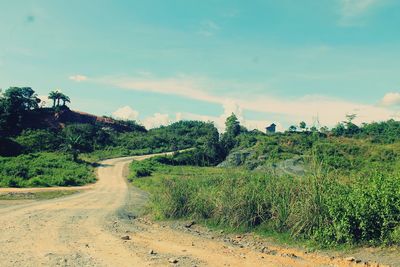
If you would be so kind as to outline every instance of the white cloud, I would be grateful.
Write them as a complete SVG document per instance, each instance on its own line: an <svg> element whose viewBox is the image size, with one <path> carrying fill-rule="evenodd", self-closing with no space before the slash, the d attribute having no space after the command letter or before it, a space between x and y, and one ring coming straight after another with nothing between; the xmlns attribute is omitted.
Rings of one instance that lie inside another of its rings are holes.
<svg viewBox="0 0 400 267"><path fill-rule="evenodd" d="M125 120L137 120L139 115L139 112L133 109L129 106L125 106L123 107L122 107L113 112L112 114L115 118Z"/></svg>
<svg viewBox="0 0 400 267"><path fill-rule="evenodd" d="M385 94L382 100L381 99L381 104L385 106L391 106L400 105L400 93L398 92L390 92L386 94Z"/></svg>
<svg viewBox="0 0 400 267"><path fill-rule="evenodd" d="M225 124L226 118L230 116L233 112L236 115L241 124L250 130L257 129L261 131L265 131L265 127L271 124L274 121L269 121L266 116L266 120L251 120L245 119L243 112L243 108L239 104L233 100L227 100L223 105L223 113L219 116L215 116L203 115L191 113L185 113L181 115L183 119L191 120L195 120L208 121L213 122L220 132L225 132ZM275 122L278 126L278 130L284 130L280 123Z"/></svg>
<svg viewBox="0 0 400 267"><path fill-rule="evenodd" d="M238 102L231 99L229 99L222 103L222 104L224 111L225 112L221 115L224 119L231 115L233 112L238 118L243 120L243 109L238 103Z"/></svg>
<svg viewBox="0 0 400 267"><path fill-rule="evenodd" d="M344 119L347 114L357 114L357 122L366 122L384 120L394 117L392 111L388 109L379 106L363 104L334 98L319 96L311 96L313 95L300 98L287 100L287 99L270 98L262 97L255 97L254 100L243 100L239 102L243 107L244 109L262 112L280 114L284 116L294 123L303 120L309 121L314 120L311 118L318 116L321 123L331 126Z"/></svg>
<svg viewBox="0 0 400 267"><path fill-rule="evenodd" d="M318 117L321 125L333 126L338 122L343 120L347 114L357 114L357 118L356 122L367 122L385 120L396 117L392 110L384 106L359 103L336 98L314 95L309 95L298 98L279 98L266 94L255 93L251 93L251 85L242 84L240 89L236 86L232 93L221 93L221 88L219 83L213 83L206 79L202 78L180 75L176 77L159 79L154 77L143 78L116 77L108 77L90 80L129 90L142 91L173 95L221 105L225 111L222 115L213 117L186 113L181 115L184 119L188 118L193 119L210 120L215 122L219 129L223 129L225 118L234 112L242 122L250 128L262 128L272 121L269 121L272 113L275 119L279 117L281 121L274 121L279 127L287 127L287 124L293 124L305 120L309 125L313 123L315 117ZM265 120L261 121L244 120L243 111L252 111L265 113ZM158 114L144 121L149 126L157 125L156 120L162 124L173 120L165 117L166 114ZM233 88L228 83L224 85L229 88ZM214 93L209 92L212 88Z"/></svg>
<svg viewBox="0 0 400 267"><path fill-rule="evenodd" d="M109 77L105 77L98 79L94 79L98 82L118 87L124 89L157 93L182 96L193 99L210 102L219 103L224 100L222 98L211 95L204 91L202 89L204 81L200 78L189 77L185 75L180 75L175 77L169 78L141 77L123 77L119 76Z"/></svg>
<svg viewBox="0 0 400 267"><path fill-rule="evenodd" d="M175 117L175 118L170 117L168 114L156 113L141 120L139 118L139 112L131 107L129 106L126 106L119 108L115 111L112 114L113 117L117 119L128 120L133 120L137 121L143 125L148 129L154 128L158 127L162 125L167 125L173 122L183 120L182 115L181 113L177 113Z"/></svg>
<svg viewBox="0 0 400 267"><path fill-rule="evenodd" d="M89 78L88 77L83 75L78 74L76 75L70 76L69 79L74 81L76 82L80 82L85 81Z"/></svg>
<svg viewBox="0 0 400 267"><path fill-rule="evenodd" d="M152 116L145 118L142 122L144 126L148 129L154 128L158 127L162 125L167 125L173 122L173 121L169 116L168 114L154 113Z"/></svg>

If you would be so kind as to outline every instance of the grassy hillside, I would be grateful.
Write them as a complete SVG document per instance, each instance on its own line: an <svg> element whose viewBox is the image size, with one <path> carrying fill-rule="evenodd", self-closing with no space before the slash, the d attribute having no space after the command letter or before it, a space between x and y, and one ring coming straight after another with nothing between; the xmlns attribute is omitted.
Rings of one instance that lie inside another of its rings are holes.
<svg viewBox="0 0 400 267"><path fill-rule="evenodd" d="M181 218L194 218L209 224L222 227L267 233L289 234L294 240L310 240L321 246L331 246L343 244L400 245L400 142L377 143L367 138L323 136L301 133L288 133L273 135L242 135L228 158L239 151L246 155L229 167L218 167L173 166L164 164L173 161L161 158L131 163L131 179L135 185L152 192L151 211L158 219ZM279 166L279 163L294 157L301 157L306 171L300 175L282 172L278 173L275 168L266 168L266 166Z"/></svg>
<svg viewBox="0 0 400 267"><path fill-rule="evenodd" d="M272 135L243 135L238 138L237 146L231 150L230 154L225 161L219 164L224 167L235 167L240 166L252 170L278 170L282 167L282 163L295 159L307 171L314 160L318 161L326 171L335 171L343 173L359 172L366 168L372 167L386 169L395 169L399 160L400 152L400 142L398 141L391 143L374 143L370 139L364 138L327 136L316 133L284 133Z"/></svg>

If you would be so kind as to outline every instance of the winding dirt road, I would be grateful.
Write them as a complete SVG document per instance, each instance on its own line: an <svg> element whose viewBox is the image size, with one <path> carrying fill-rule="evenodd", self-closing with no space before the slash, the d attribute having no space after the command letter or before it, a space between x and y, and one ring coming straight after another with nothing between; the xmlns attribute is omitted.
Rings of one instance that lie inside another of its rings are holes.
<svg viewBox="0 0 400 267"><path fill-rule="evenodd" d="M212 236L204 236L197 231L182 231L139 218L122 219L120 214L127 201L133 204L143 205L143 193L136 189L129 189L124 177L124 171L131 160L140 160L150 156L137 156L139 157L122 158L103 161L98 170L98 181L92 188L81 193L62 198L4 207L0 209L0 266L168 266L172 265L179 266L315 266L350 265L344 261L334 260L317 255L298 252L294 256L293 251L278 249L273 253L267 253L241 246L234 246ZM130 240L122 240L125 235Z"/></svg>

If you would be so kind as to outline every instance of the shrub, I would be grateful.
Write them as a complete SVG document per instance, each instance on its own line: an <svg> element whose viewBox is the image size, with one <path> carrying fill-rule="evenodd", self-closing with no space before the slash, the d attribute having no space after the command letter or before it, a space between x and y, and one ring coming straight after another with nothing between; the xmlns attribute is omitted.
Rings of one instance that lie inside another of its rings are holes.
<svg viewBox="0 0 400 267"><path fill-rule="evenodd" d="M27 130L23 132L15 139L23 148L24 153L28 153L44 151L52 151L60 149L61 142L61 138L57 136L57 134L49 130Z"/></svg>
<svg viewBox="0 0 400 267"><path fill-rule="evenodd" d="M23 155L8 158L0 157L0 187L34 187L38 186L42 187L53 186L75 186L82 185L96 181L91 165L73 162L67 155L59 153L53 153L47 152L45 153L38 153Z"/></svg>

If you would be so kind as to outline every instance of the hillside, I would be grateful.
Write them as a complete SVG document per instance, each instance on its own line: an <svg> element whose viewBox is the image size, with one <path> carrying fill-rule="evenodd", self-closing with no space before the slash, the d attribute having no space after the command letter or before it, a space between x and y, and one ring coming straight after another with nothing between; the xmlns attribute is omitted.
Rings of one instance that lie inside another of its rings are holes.
<svg viewBox="0 0 400 267"><path fill-rule="evenodd" d="M146 130L145 128L139 125L135 125L131 123L124 121L116 120L112 118L103 116L99 116L87 113L80 111L74 111L65 106L66 107L54 108L41 108L33 110L27 114L27 116L22 126L20 126L24 129L51 129L58 130L63 128L67 125L72 124L84 124L97 125L102 127L106 127L118 132L127 132L135 130L145 132Z"/></svg>
<svg viewBox="0 0 400 267"><path fill-rule="evenodd" d="M196 121L180 121L170 125L148 130L134 121L121 121L106 117L102 117L78 111L72 111L65 105L70 101L69 97L57 91L50 92L50 96L54 96L53 107L47 108L39 107L40 100L33 89L26 87L11 87L0 95L0 187L41 187L65 185L69 186L80 185L94 181L93 168L92 164L102 159L155 153L197 147L203 147L202 156L208 143L218 145L218 131L212 123Z"/></svg>
<svg viewBox="0 0 400 267"><path fill-rule="evenodd" d="M307 243L319 247L380 245L395 246L400 245L400 122L392 120L377 123L365 124L360 127L349 123L341 124L326 132L306 130L271 134L257 133L243 129L237 121L232 120L220 140L220 145L229 152L226 158L216 167L209 167L200 160L195 163L196 150L177 154L171 157L162 157L131 164L131 179L134 184L152 193L149 209L155 218L168 219L194 219L209 226L232 230L249 231L282 238L288 238L293 242ZM193 165L184 167L176 165Z"/></svg>

